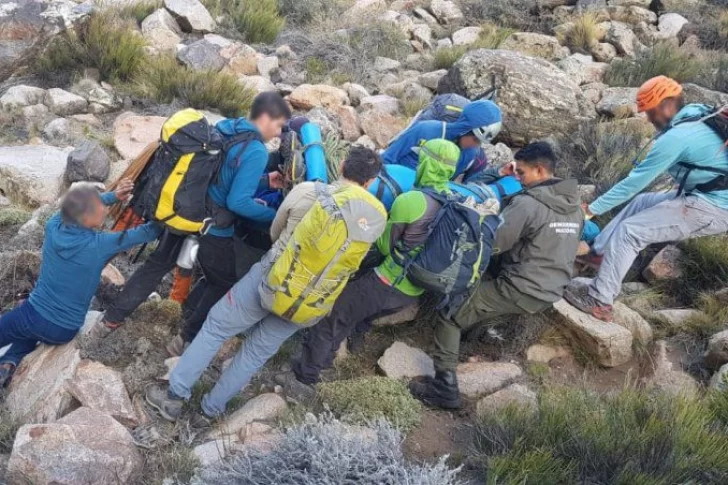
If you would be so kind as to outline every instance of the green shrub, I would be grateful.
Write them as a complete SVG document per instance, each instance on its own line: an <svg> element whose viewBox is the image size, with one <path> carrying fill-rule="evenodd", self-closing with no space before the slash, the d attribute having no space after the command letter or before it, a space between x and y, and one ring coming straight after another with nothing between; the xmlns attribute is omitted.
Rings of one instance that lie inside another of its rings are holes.
<svg viewBox="0 0 728 485"><path fill-rule="evenodd" d="M434 54L434 64L436 69L449 69L464 55L467 50L465 46L454 46L450 47L444 47L436 50Z"/></svg>
<svg viewBox="0 0 728 485"><path fill-rule="evenodd" d="M715 427L716 416L709 402L662 395L650 396L643 392L627 390L615 395L601 396L581 390L556 389L541 396L538 413L525 413L518 409L508 408L483 416L477 428L475 442L478 456L484 464L483 472L490 484L590 483L601 484L654 483L724 483L728 478L728 434Z"/></svg>
<svg viewBox="0 0 728 485"><path fill-rule="evenodd" d="M125 4L118 9L119 17L133 19L137 24L141 24L143 20L157 10L163 8L164 4L162 0L142 0L142 1Z"/></svg>
<svg viewBox="0 0 728 485"><path fill-rule="evenodd" d="M714 389L708 392L707 401L709 406L713 414L719 423L727 429L728 429L728 378L724 376L724 386L722 390Z"/></svg>
<svg viewBox="0 0 728 485"><path fill-rule="evenodd" d="M335 381L328 383L319 384L318 389L322 401L330 406L331 410L335 415L346 418L358 423L366 423L379 418L385 418L401 430L408 430L418 425L420 421L421 405L410 394L406 384L400 381L383 377L374 376L345 381Z"/></svg>
<svg viewBox="0 0 728 485"><path fill-rule="evenodd" d="M28 221L31 217L31 213L25 210L17 208L10 207L6 208L0 209L0 227L18 225L23 224Z"/></svg>
<svg viewBox="0 0 728 485"><path fill-rule="evenodd" d="M686 82L699 78L705 69L704 63L695 53L675 48L673 44L665 42L658 44L646 53L633 60L629 59L622 59L612 62L605 75L605 83L614 86L627 86L638 87L650 78L660 75L664 75L674 79L679 82Z"/></svg>
<svg viewBox="0 0 728 485"><path fill-rule="evenodd" d="M517 31L514 29L500 27L491 23L485 23L481 25L481 31L476 42L469 46L467 50L476 49L496 49L512 34Z"/></svg>
<svg viewBox="0 0 728 485"><path fill-rule="evenodd" d="M201 109L210 108L219 110L224 116L235 117L244 115L248 110L252 102L254 95L253 91L239 83L233 75L211 71L199 71L189 69L177 63L175 58L168 56L160 56L147 61L135 80L134 91L142 97L161 103L168 103L177 100L186 106Z"/></svg>
<svg viewBox="0 0 728 485"><path fill-rule="evenodd" d="M13 445L17 431L22 424L19 420L14 419L5 407L0 407L0 454L9 454L12 450Z"/></svg>
<svg viewBox="0 0 728 485"><path fill-rule="evenodd" d="M326 78L330 71L329 67L325 61L318 57L310 57L305 60L306 82L316 84L323 82Z"/></svg>
<svg viewBox="0 0 728 485"><path fill-rule="evenodd" d="M68 73L79 71L86 67L98 68L102 80L119 81L129 81L138 73L146 59L144 38L136 31L132 22L120 18L111 11L93 14L83 26L73 31L68 31L62 35L56 37L46 50L36 61L35 70L42 76L48 77L60 71Z"/></svg>
<svg viewBox="0 0 728 485"><path fill-rule="evenodd" d="M597 42L599 23L595 15L587 12L575 18L573 27L559 37L559 40L573 50L579 51L585 53L589 53L591 49Z"/></svg>
<svg viewBox="0 0 728 485"><path fill-rule="evenodd" d="M328 0L278 0L277 3L280 14L285 18L287 23L295 25L304 26L311 23L318 18L324 18L332 9L332 3Z"/></svg>
<svg viewBox="0 0 728 485"><path fill-rule="evenodd" d="M276 0L257 0L253 1L245 0L238 0L234 8L230 13L234 24L238 31L242 33L247 41L251 43L272 43L282 29L285 23L285 19L279 15L278 6Z"/></svg>
<svg viewBox="0 0 728 485"><path fill-rule="evenodd" d="M546 14L542 9L538 0L462 0L461 3L467 18L471 18L489 22L520 31L536 31L550 34L552 26L551 16Z"/></svg>
<svg viewBox="0 0 728 485"><path fill-rule="evenodd" d="M689 282L689 286L697 291L704 290L718 289L728 285L728 237L722 236L703 237L690 239L681 244L685 256L681 262L685 278Z"/></svg>

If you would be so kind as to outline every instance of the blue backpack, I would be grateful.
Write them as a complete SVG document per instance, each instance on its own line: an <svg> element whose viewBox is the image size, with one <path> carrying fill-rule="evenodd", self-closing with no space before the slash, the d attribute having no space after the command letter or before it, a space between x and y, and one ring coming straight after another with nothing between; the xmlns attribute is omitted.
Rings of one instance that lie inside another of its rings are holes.
<svg viewBox="0 0 728 485"><path fill-rule="evenodd" d="M425 242L419 252L411 252L404 254L395 251L395 261L404 268L401 278L407 277L413 284L443 297L438 308L467 295L469 291L481 278L489 263L496 231L501 221L500 217L493 215L482 216L476 209L465 204L466 198L457 193L443 194L431 189L422 189L421 191L442 205L429 227Z"/></svg>

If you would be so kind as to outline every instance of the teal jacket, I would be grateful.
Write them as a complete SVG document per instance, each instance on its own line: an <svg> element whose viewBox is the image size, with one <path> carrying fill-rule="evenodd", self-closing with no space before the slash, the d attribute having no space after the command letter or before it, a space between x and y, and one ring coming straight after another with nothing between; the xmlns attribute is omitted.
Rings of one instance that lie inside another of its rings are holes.
<svg viewBox="0 0 728 485"><path fill-rule="evenodd" d="M700 104L688 104L675 117L668 128L658 136L646 157L628 176L592 203L589 208L594 215L603 214L629 200L643 190L659 176L666 172L670 174L675 181L679 183L685 170L677 164L683 162L728 170L728 151L724 145L724 141L708 126L704 122L684 120L708 114L711 107ZM688 177L685 187L686 192L690 192L696 185L712 180L718 175L709 171L694 170ZM718 191L705 194L695 191L694 194L723 209L728 209L728 191Z"/></svg>

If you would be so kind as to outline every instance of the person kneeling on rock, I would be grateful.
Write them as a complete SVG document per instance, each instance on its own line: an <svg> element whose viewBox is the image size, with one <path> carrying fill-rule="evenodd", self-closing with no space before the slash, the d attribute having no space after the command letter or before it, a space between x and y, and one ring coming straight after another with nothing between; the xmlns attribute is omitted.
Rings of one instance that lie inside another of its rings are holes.
<svg viewBox="0 0 728 485"><path fill-rule="evenodd" d="M106 207L128 198L134 186L129 180L123 180L114 192L100 194L92 185L81 185L70 190L63 198L59 212L52 216L46 223L39 280L28 299L18 307L0 318L0 348L10 345L9 349L0 359L0 387L7 383L22 359L33 350L39 342L51 345L65 344L73 339L84 323L90 302L96 291L101 279L101 273L108 261L118 253L137 245L152 241L159 235L160 229L153 223L146 224L129 231L122 237L117 233L99 231L107 215Z"/></svg>
<svg viewBox="0 0 728 485"><path fill-rule="evenodd" d="M175 421L180 416L185 400L191 397L194 385L227 340L241 333L247 333L242 346L215 386L201 401L202 414L192 415L191 426L202 427L225 412L227 403L245 387L253 376L289 337L301 329L315 324L327 314L372 245L383 233L386 223L386 211L381 202L365 190L379 175L382 165L380 157L372 150L354 146L340 169L341 179L330 186L317 182L305 182L296 186L284 200L272 225L273 246L259 262L219 300L211 310L200 331L184 352L170 376L169 387L153 386L147 389L146 399L166 420Z"/></svg>
<svg viewBox="0 0 728 485"><path fill-rule="evenodd" d="M562 180L554 176L556 161L553 151L547 143L537 142L528 145L515 154L516 165L515 172L524 188L502 212L503 223L498 229L495 237L494 252L499 252L499 257L489 265L489 272L498 273L494 280L483 280L466 303L456 309L446 308L439 314L434 332L435 352L433 356L436 376L410 382L410 392L418 399L429 405L456 410L461 405L456 373L462 332L500 316L534 313L544 310L560 299L571 278L571 273L584 223L576 179ZM500 176L510 174L501 172Z"/></svg>

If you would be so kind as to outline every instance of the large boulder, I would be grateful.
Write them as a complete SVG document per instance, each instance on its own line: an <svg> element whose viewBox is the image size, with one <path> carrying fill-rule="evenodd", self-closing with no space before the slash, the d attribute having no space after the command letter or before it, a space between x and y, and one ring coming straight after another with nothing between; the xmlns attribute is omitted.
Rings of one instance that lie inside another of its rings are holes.
<svg viewBox="0 0 728 485"><path fill-rule="evenodd" d="M55 114L61 116L67 116L82 113L87 109L88 102L85 98L59 88L51 88L46 92L45 103L48 108Z"/></svg>
<svg viewBox="0 0 728 485"><path fill-rule="evenodd" d="M391 114L382 112L375 110L367 110L360 114L360 119L362 131L374 141L377 146L382 148L387 146L390 141L400 132L406 127L406 123L402 119Z"/></svg>
<svg viewBox="0 0 728 485"><path fill-rule="evenodd" d="M208 11L199 0L164 0L165 7L173 16L183 31L188 32L206 33L214 31L216 27L216 23Z"/></svg>
<svg viewBox="0 0 728 485"><path fill-rule="evenodd" d="M691 103L701 103L716 106L722 106L728 103L728 93L724 93L719 91L711 90L692 83L683 83L683 92L686 102Z"/></svg>
<svg viewBox="0 0 728 485"><path fill-rule="evenodd" d="M455 2L448 0L432 0L430 3L430 11L439 22L445 24L455 24L463 21L464 15L462 11Z"/></svg>
<svg viewBox="0 0 728 485"><path fill-rule="evenodd" d="M595 62L591 56L577 53L563 59L556 64L573 79L577 84L581 85L591 83L601 82L609 66L607 63L599 62Z"/></svg>
<svg viewBox="0 0 728 485"><path fill-rule="evenodd" d="M0 0L0 81L6 79L17 69L25 65L35 57L53 36L75 25L87 16L92 9L91 2L78 4L70 0L42 0L32 1Z"/></svg>
<svg viewBox="0 0 728 485"><path fill-rule="evenodd" d="M522 375L522 369L517 365L512 363L498 362L470 362L468 363L462 363L457 366L457 373L459 389L464 396L471 398L475 398L490 394L503 388Z"/></svg>
<svg viewBox="0 0 728 485"><path fill-rule="evenodd" d="M513 51L480 49L469 52L460 59L439 83L438 91L442 93L453 92L471 98L476 98L491 87L491 76L495 75L499 88L498 103L504 114L504 128L502 136L513 144L523 144L533 139L546 137L558 134L570 134L572 130L569 121L577 122L582 113L584 98L579 86L565 73L547 61L527 56Z"/></svg>
<svg viewBox="0 0 728 485"><path fill-rule="evenodd" d="M41 88L24 85L17 85L9 88L0 98L0 107L4 110L11 110L15 108L22 108L30 106L42 104L44 102L46 94L46 90Z"/></svg>
<svg viewBox="0 0 728 485"><path fill-rule="evenodd" d="M58 421L50 424L28 424L18 430L8 465L8 474L11 483L31 483L35 485L104 485L114 483L131 483L131 478L142 470L142 459L129 432L120 424L108 415L86 407L81 407Z"/></svg>
<svg viewBox="0 0 728 485"><path fill-rule="evenodd" d="M608 22L608 28L605 40L614 46L620 55L632 58L636 57L637 52L641 45L636 35L630 26L622 22L615 22Z"/></svg>
<svg viewBox="0 0 728 485"><path fill-rule="evenodd" d="M637 88L623 87L611 87L602 91L602 96L596 107L598 113L620 119L635 116L637 113L637 106L636 102Z"/></svg>
<svg viewBox="0 0 728 485"><path fill-rule="evenodd" d="M667 13L667 14L660 16L658 24L658 32L661 38L670 38L677 37L684 26L690 22L684 17L676 13Z"/></svg>
<svg viewBox="0 0 728 485"><path fill-rule="evenodd" d="M182 32L178 24L172 15L165 9L158 9L142 21L141 28L143 36L152 47L160 51L175 51L178 45L182 40Z"/></svg>
<svg viewBox="0 0 728 485"><path fill-rule="evenodd" d="M84 406L111 416L125 426L133 428L137 426L139 422L119 372L107 367L99 362L84 360L79 364L73 377L66 384L68 390L74 398Z"/></svg>
<svg viewBox="0 0 728 485"><path fill-rule="evenodd" d="M424 376L430 376L434 377L435 373L433 359L420 349L408 346L407 344L398 341L393 343L384 353L378 361L378 366L384 373L388 377L396 379L403 378L410 378Z"/></svg>
<svg viewBox="0 0 728 485"><path fill-rule="evenodd" d="M655 348L651 359L652 367L652 375L646 376L643 379L646 388L652 390L671 395L678 396L697 397L699 390L699 385L695 379L680 369L674 369L674 363L669 359L668 344L664 341L656 341Z"/></svg>
<svg viewBox="0 0 728 485"><path fill-rule="evenodd" d="M645 346L652 342L653 336L653 330L651 326L639 313L620 302L615 302L613 306L614 314L614 322L629 330L632 334L634 340Z"/></svg>
<svg viewBox="0 0 728 485"><path fill-rule="evenodd" d="M349 104L349 100L346 91L332 86L321 84L316 85L304 84L295 88L293 92L289 95L289 101L294 108L308 110L317 107L331 108L337 106Z"/></svg>
<svg viewBox="0 0 728 485"><path fill-rule="evenodd" d="M536 411L538 404L537 395L525 386L520 384L513 384L479 400L476 407L476 413L481 416L496 412L507 407L516 407L531 411Z"/></svg>
<svg viewBox="0 0 728 485"><path fill-rule="evenodd" d="M245 431L247 425L257 421L273 421L286 411L288 407L284 398L274 393L261 394L250 400L242 407L224 419L208 436L209 439L218 439L227 436L240 436L241 432Z"/></svg>
<svg viewBox="0 0 728 485"><path fill-rule="evenodd" d="M114 123L113 128L114 146L124 160L132 160L138 156L146 146L147 147L150 143L158 141L161 133L161 128L166 118L158 116L139 116L131 112L127 112L118 116Z"/></svg>
<svg viewBox="0 0 728 485"><path fill-rule="evenodd" d="M70 150L41 145L27 145L23 146L0 147L0 191L6 195L14 203L34 208L55 202L58 197Z"/></svg>
<svg viewBox="0 0 728 485"><path fill-rule="evenodd" d="M220 46L205 39L201 39L184 47L178 52L177 57L179 60L190 68L195 70L214 71L219 71L226 65L227 61L220 53Z"/></svg>
<svg viewBox="0 0 728 485"><path fill-rule="evenodd" d="M564 299L554 303L554 309L559 316L559 323L564 327L566 335L572 338L572 347L582 349L589 354L601 365L607 367L614 367L627 363L632 357L632 348L633 336L631 331L616 323L608 323L597 319L592 316L581 311L570 305Z"/></svg>
<svg viewBox="0 0 728 485"><path fill-rule="evenodd" d="M551 61L564 59L568 56L570 52L568 48L561 45L556 37L550 36L543 34L528 32L517 32L510 35L500 46L501 49L515 51L525 55L543 58Z"/></svg>
<svg viewBox="0 0 728 485"><path fill-rule="evenodd" d="M728 329L715 334L710 338L705 356L706 365L712 368L718 367L724 364L728 363Z"/></svg>
<svg viewBox="0 0 728 485"><path fill-rule="evenodd" d="M681 260L683 259L683 252L676 246L672 245L668 245L661 250L652 260L649 264L643 271L642 275L649 283L654 284L663 281L675 280L682 276Z"/></svg>
<svg viewBox="0 0 728 485"><path fill-rule="evenodd" d="M392 96L384 94L377 95L369 96L360 100L360 106L362 110L367 110L369 109L394 115L398 114L400 111L400 103L398 99Z"/></svg>
<svg viewBox="0 0 728 485"><path fill-rule="evenodd" d="M88 140L69 153L65 174L65 180L70 183L81 181L87 181L104 182L108 176L111 162L109 157L100 145L96 141Z"/></svg>

